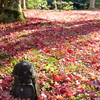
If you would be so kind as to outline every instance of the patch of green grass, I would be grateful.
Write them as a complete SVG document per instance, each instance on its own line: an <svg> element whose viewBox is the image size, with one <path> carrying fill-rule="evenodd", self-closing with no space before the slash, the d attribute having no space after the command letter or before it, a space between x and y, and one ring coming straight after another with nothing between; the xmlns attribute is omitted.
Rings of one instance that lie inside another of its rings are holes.
<svg viewBox="0 0 100 100"><path fill-rule="evenodd" d="M20 36L12 39L17 39L24 38L28 38L28 37L24 35L22 36Z"/></svg>
<svg viewBox="0 0 100 100"><path fill-rule="evenodd" d="M3 59L10 58L10 55L8 55L2 52L0 52L0 59Z"/></svg>
<svg viewBox="0 0 100 100"><path fill-rule="evenodd" d="M78 41L80 41L84 42L88 40L87 38L81 38L83 39L78 39Z"/></svg>
<svg viewBox="0 0 100 100"><path fill-rule="evenodd" d="M67 66L72 69L77 69L77 66L73 65L75 66Z"/></svg>
<svg viewBox="0 0 100 100"><path fill-rule="evenodd" d="M30 51L27 55L27 56L34 55L34 59L37 60L41 60L42 62L55 63L59 60L54 57L51 57L39 52L36 50L33 51Z"/></svg>
<svg viewBox="0 0 100 100"><path fill-rule="evenodd" d="M97 96L100 97L100 91L97 91Z"/></svg>
<svg viewBox="0 0 100 100"><path fill-rule="evenodd" d="M80 94L76 96L75 95L75 100L88 100L84 98L84 94L82 93Z"/></svg>
<svg viewBox="0 0 100 100"><path fill-rule="evenodd" d="M70 29L71 27L72 26L68 26L64 24L56 24L61 27Z"/></svg>
<svg viewBox="0 0 100 100"><path fill-rule="evenodd" d="M48 91L51 90L50 85L48 82L43 86L41 87L44 88Z"/></svg>
<svg viewBox="0 0 100 100"><path fill-rule="evenodd" d="M50 72L49 71L54 73L58 73L58 71L59 71L55 65L56 62L57 64L58 59L54 58L56 57L51 57L44 54L46 53L41 53L36 50L32 50L34 51L30 51L27 55L28 58L30 55L33 57L34 61L32 62L36 62L36 66L40 66L41 64L45 67L41 70L45 70L46 72Z"/></svg>
<svg viewBox="0 0 100 100"><path fill-rule="evenodd" d="M44 44L50 44L50 42L46 41L44 41Z"/></svg>
<svg viewBox="0 0 100 100"><path fill-rule="evenodd" d="M3 67L2 69L1 67L0 72L5 72L6 71Z"/></svg>
<svg viewBox="0 0 100 100"><path fill-rule="evenodd" d="M94 90L97 89L93 86L88 84L85 84L87 90Z"/></svg>
<svg viewBox="0 0 100 100"><path fill-rule="evenodd" d="M78 66L76 65L71 65L66 67L68 67L68 69L64 71L68 72L66 73L70 73L78 69Z"/></svg>
<svg viewBox="0 0 100 100"><path fill-rule="evenodd" d="M88 10L95 10L97 8L93 8L92 7L88 8Z"/></svg>
<svg viewBox="0 0 100 100"><path fill-rule="evenodd" d="M12 72L13 68L9 67L5 67L7 68L2 68L1 67L0 72Z"/></svg>
<svg viewBox="0 0 100 100"><path fill-rule="evenodd" d="M48 62L50 63L54 63L58 61L56 58L52 57L48 57Z"/></svg>
<svg viewBox="0 0 100 100"><path fill-rule="evenodd" d="M44 68L43 70L47 71L45 72L49 72L49 71L53 73L58 73L60 71L53 65L55 64L43 64Z"/></svg>
<svg viewBox="0 0 100 100"><path fill-rule="evenodd" d="M17 58L12 58L12 63L14 67L19 61Z"/></svg>
<svg viewBox="0 0 100 100"><path fill-rule="evenodd" d="M41 26L44 27L48 27L45 25Z"/></svg>
<svg viewBox="0 0 100 100"><path fill-rule="evenodd" d="M5 53L1 52L0 53L0 60L3 62L0 63L0 67L5 67L5 65L3 61L7 61L5 60L10 61L11 61L11 56Z"/></svg>
<svg viewBox="0 0 100 100"><path fill-rule="evenodd" d="M83 72L82 68L78 66L87 66L87 64L82 62L83 63L78 63L74 65L67 66L67 67L67 71L66 69L65 72L70 74L71 73L75 71L76 70L80 70L80 72ZM65 65L61 65L65 67L66 67Z"/></svg>

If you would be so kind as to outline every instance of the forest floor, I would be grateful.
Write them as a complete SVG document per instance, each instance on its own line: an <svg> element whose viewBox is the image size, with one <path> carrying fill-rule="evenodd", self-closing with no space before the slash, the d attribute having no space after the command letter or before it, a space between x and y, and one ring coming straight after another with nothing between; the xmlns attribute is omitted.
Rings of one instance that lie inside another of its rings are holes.
<svg viewBox="0 0 100 100"><path fill-rule="evenodd" d="M4 24L0 23L0 100L14 100L10 94L9 93L12 87L12 84L14 80L11 73L13 70L14 65L21 61L25 60L30 61L35 65L35 68L37 73L38 83L40 87L40 94L38 100L100 100L100 10L76 10L64 11L44 10L24 10L24 13L26 18L26 22L20 22L10 23Z"/></svg>

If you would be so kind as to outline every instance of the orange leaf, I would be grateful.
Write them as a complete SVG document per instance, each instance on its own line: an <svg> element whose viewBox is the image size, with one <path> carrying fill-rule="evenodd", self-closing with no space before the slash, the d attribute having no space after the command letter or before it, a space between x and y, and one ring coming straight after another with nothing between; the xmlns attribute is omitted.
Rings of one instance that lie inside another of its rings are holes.
<svg viewBox="0 0 100 100"><path fill-rule="evenodd" d="M56 74L52 74L52 76L55 82L56 80L58 82L62 80L62 77Z"/></svg>

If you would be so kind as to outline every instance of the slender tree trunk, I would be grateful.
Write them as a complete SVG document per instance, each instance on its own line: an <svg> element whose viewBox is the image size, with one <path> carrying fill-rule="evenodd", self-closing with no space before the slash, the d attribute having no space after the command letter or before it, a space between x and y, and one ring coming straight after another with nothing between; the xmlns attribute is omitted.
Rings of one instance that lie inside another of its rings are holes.
<svg viewBox="0 0 100 100"><path fill-rule="evenodd" d="M8 0L7 1L4 7L3 11L0 16L0 22L7 23L9 23L17 21L25 21L22 11L21 4L21 0L12 0L8 1Z"/></svg>
<svg viewBox="0 0 100 100"><path fill-rule="evenodd" d="M0 0L0 15L2 11L3 6L2 8L2 0Z"/></svg>
<svg viewBox="0 0 100 100"><path fill-rule="evenodd" d="M26 9L26 0L21 0L21 5L23 9Z"/></svg>
<svg viewBox="0 0 100 100"><path fill-rule="evenodd" d="M89 6L90 10L91 8L95 8L95 4L96 0L90 0L90 4Z"/></svg>
<svg viewBox="0 0 100 100"><path fill-rule="evenodd" d="M26 10L28 7L28 0L26 0Z"/></svg>
<svg viewBox="0 0 100 100"><path fill-rule="evenodd" d="M57 2L58 1L54 0L55 4L54 3L55 7L55 10L57 10Z"/></svg>
<svg viewBox="0 0 100 100"><path fill-rule="evenodd" d="M58 0L60 4L59 5L61 11L62 8L62 0Z"/></svg>
<svg viewBox="0 0 100 100"><path fill-rule="evenodd" d="M2 13L6 0L0 0L0 15Z"/></svg>

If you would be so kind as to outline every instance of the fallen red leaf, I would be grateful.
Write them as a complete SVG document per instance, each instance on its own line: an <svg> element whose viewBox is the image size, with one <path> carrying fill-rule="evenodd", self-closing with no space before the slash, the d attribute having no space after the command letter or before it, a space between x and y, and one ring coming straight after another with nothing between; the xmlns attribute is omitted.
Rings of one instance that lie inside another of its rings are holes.
<svg viewBox="0 0 100 100"><path fill-rule="evenodd" d="M54 81L58 82L62 80L62 77L61 76L56 74L52 74L52 76L54 80Z"/></svg>

